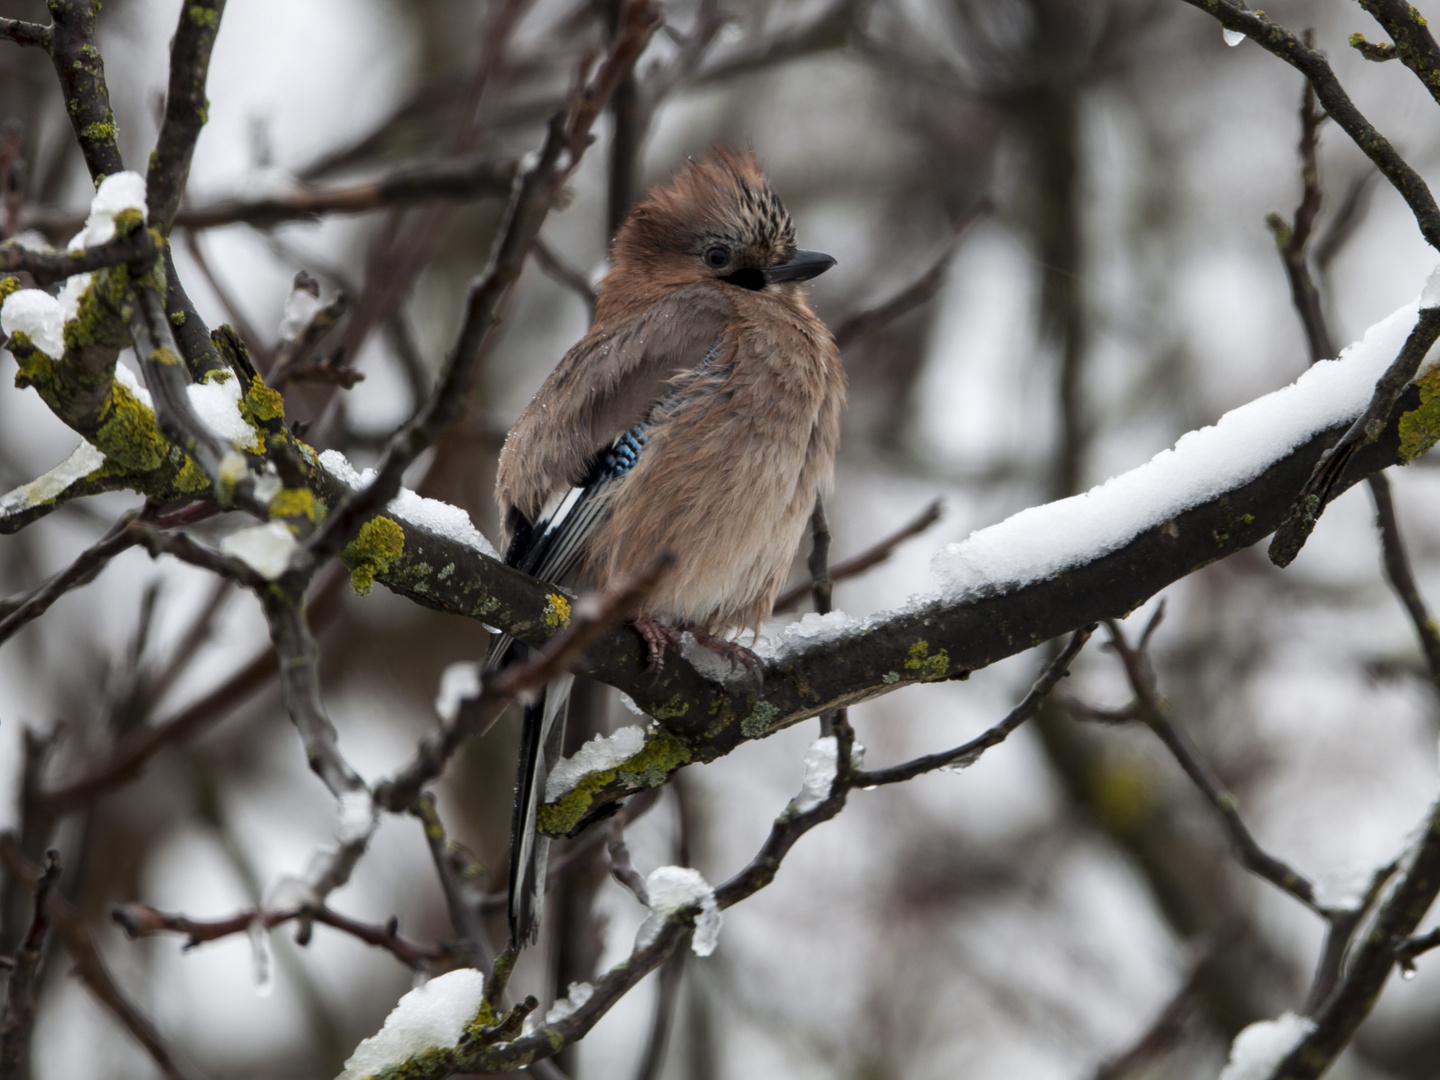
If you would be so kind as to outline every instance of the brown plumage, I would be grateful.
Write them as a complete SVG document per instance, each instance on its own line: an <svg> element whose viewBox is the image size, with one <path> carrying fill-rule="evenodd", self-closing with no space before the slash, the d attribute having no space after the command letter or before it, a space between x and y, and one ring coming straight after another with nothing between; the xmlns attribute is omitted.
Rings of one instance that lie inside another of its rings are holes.
<svg viewBox="0 0 1440 1080"><path fill-rule="evenodd" d="M496 494L505 530L507 561L541 578L577 588L596 588L651 566L662 551L676 561L636 619L658 664L666 641L687 628L707 643L735 629L759 627L781 589L816 497L831 484L846 382L833 337L809 306L803 282L834 264L828 256L796 249L793 224L753 156L720 151L687 167L636 207L613 241L614 268L601 283L594 326L551 373L511 431L500 457ZM512 936L518 943L533 935L543 888L543 844L533 845L533 818L564 719L554 700L527 711L512 854Z"/></svg>

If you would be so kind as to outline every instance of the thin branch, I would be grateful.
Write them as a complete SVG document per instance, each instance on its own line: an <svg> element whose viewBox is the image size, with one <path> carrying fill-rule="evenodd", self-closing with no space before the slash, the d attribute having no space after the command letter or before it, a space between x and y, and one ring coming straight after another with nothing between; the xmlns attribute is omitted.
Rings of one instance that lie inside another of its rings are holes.
<svg viewBox="0 0 1440 1080"><path fill-rule="evenodd" d="M1092 626L1075 631L1066 645L1036 681L1026 695L1003 720L976 738L948 751L923 756L889 768L856 772L854 784L863 788L907 781L919 775L944 768L967 767L979 759L986 750L1002 742L1022 724L1035 715L1043 701L1060 681L1069 674L1069 667L1096 628Z"/></svg>
<svg viewBox="0 0 1440 1080"><path fill-rule="evenodd" d="M208 103L205 92L211 56L226 0L187 0L181 6L178 25L170 44L170 68L164 115L147 176L147 200L150 224L168 234L186 186L195 144L208 117Z"/></svg>
<svg viewBox="0 0 1440 1080"><path fill-rule="evenodd" d="M1128 1050L1102 1064L1093 1075L1093 1080L1124 1080L1132 1076L1141 1076L1163 1055L1179 1042L1186 1022L1199 1005L1203 986L1215 963L1216 952L1211 948L1192 964L1184 980L1148 1028Z"/></svg>
<svg viewBox="0 0 1440 1080"><path fill-rule="evenodd" d="M35 250L24 247L15 241L0 242L0 273L28 272L38 285L45 285L77 274L128 263L150 263L156 258L156 250L153 235L146 229L137 229L112 240L73 252L67 251Z"/></svg>
<svg viewBox="0 0 1440 1080"><path fill-rule="evenodd" d="M61 596L94 580L113 558L140 542L141 533L131 527L137 514L132 512L123 516L100 541L90 547L65 569L17 600L0 602L0 643L5 642L22 627L40 616Z"/></svg>
<svg viewBox="0 0 1440 1080"><path fill-rule="evenodd" d="M460 701L455 718L438 733L423 740L413 761L392 779L379 785L374 795L378 804L396 813L408 809L419 796L423 786L440 775L449 759L467 739L484 733L518 694L539 688L553 678L570 670L581 653L613 624L631 615L668 569L672 559L660 558L649 572L611 586L603 595L583 597L573 603L570 623L534 659L511 666L482 680L478 695Z"/></svg>
<svg viewBox="0 0 1440 1080"><path fill-rule="evenodd" d="M608 831L607 854L609 859L611 876L632 894L640 904L648 907L650 902L644 878L635 870L624 837L624 823L616 816L610 819Z"/></svg>
<svg viewBox="0 0 1440 1080"><path fill-rule="evenodd" d="M1410 937L1396 949L1396 962L1403 973L1413 973L1415 969L1414 961L1418 956L1440 947L1440 927L1436 927L1423 934Z"/></svg>
<svg viewBox="0 0 1440 1080"><path fill-rule="evenodd" d="M1184 731L1169 718L1167 707L1160 697L1148 657L1131 647L1118 623L1106 619L1111 645L1119 657L1139 707L1139 717L1162 741L1185 773L1215 810L1243 865L1323 917L1328 913L1317 899L1311 882L1288 864L1261 848L1239 814L1237 800L1217 778ZM1159 620L1163 613L1163 604L1154 617Z"/></svg>
<svg viewBox="0 0 1440 1080"><path fill-rule="evenodd" d="M1210 14L1227 28L1241 32L1257 44L1299 70L1311 82L1325 111L1372 161L1406 201L1416 219L1422 234L1430 245L1440 249L1440 209L1422 178L1357 109L1335 76L1323 53L1307 46L1291 32L1273 21L1262 12L1249 10L1235 0L1183 0Z"/></svg>
<svg viewBox="0 0 1440 1080"><path fill-rule="evenodd" d="M0 1076L10 1077L19 1076L27 1055L36 1006L35 993L39 967L49 926L48 901L51 889L60 876L61 866L58 852L53 849L47 852L45 865L34 885L34 909L29 927L17 950L8 982L3 1018L0 1022Z"/></svg>
<svg viewBox="0 0 1440 1080"><path fill-rule="evenodd" d="M1287 520L1277 529L1269 549L1270 559L1278 566L1286 566L1293 560L1314 528L1322 512L1335 493L1336 483L1359 446L1376 441L1385 429L1399 397L1413 379L1429 349L1440 336L1440 307L1421 307L1414 327L1396 358L1378 381L1368 406L1317 464L1295 501Z"/></svg>
<svg viewBox="0 0 1440 1080"><path fill-rule="evenodd" d="M1376 511L1376 524L1381 537L1384 565L1387 578L1410 617L1424 654L1432 683L1440 693L1440 630L1420 594L1401 535L1388 481L1383 473L1369 477L1369 484Z"/></svg>
<svg viewBox="0 0 1440 1080"><path fill-rule="evenodd" d="M50 47L50 26L8 18L0 18L0 38L24 46L38 47L48 51Z"/></svg>
<svg viewBox="0 0 1440 1080"><path fill-rule="evenodd" d="M537 236L530 252L545 274L574 292L579 296L586 307L589 319L593 322L598 296L586 276L556 253L543 238Z"/></svg>
<svg viewBox="0 0 1440 1080"><path fill-rule="evenodd" d="M1366 50L1363 35L1353 35L1350 43L1369 59L1387 59L1394 55L1416 75L1421 83L1436 101L1440 104L1440 46L1428 30L1426 20L1414 6L1402 0L1358 0L1361 6L1383 26L1394 42L1393 46L1369 47L1376 52L1384 50L1384 56L1376 56Z"/></svg>
<svg viewBox="0 0 1440 1080"><path fill-rule="evenodd" d="M467 962L476 967L494 965L495 953L480 918L478 907L465 893L447 849L446 834L437 813L433 796L427 793L416 800L411 812L421 823L446 903L452 926Z"/></svg>
<svg viewBox="0 0 1440 1080"><path fill-rule="evenodd" d="M943 284L946 270L963 240L975 222L993 209L989 198L981 198L965 213L955 227L950 238L927 270L892 297L847 317L833 330L837 346L843 350L860 338L898 319L931 299Z"/></svg>
<svg viewBox="0 0 1440 1080"><path fill-rule="evenodd" d="M456 950L450 944L413 942L398 934L398 922L393 918L382 926L362 922L336 912L324 904L282 911L252 908L223 919L196 920L182 914L168 914L141 902L114 906L110 912L112 920L121 927L129 938L136 939L160 933L173 933L186 935L186 950L226 937L247 933L258 919L267 930L304 918L334 928L372 946L388 951L400 962L415 970L428 970L432 963L456 956Z"/></svg>
<svg viewBox="0 0 1440 1080"><path fill-rule="evenodd" d="M828 574L831 583L858 576L888 559L901 543L924 532L939 520L942 515L943 500L936 499L911 521L895 532L859 554L830 567ZM773 611L777 613L792 609L808 594L813 595L814 583L802 583L782 593L776 600Z"/></svg>
<svg viewBox="0 0 1440 1080"><path fill-rule="evenodd" d="M92 180L98 185L102 177L115 174L124 169L116 138L116 126L105 80L103 59L96 45L95 27L100 5L99 0L69 0L49 6L52 18L49 52L65 98L66 110Z"/></svg>

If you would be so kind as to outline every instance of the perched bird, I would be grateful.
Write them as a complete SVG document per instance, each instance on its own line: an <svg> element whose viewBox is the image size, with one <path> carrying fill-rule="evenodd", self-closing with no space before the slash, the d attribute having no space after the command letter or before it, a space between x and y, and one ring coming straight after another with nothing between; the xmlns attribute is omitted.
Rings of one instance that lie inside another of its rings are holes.
<svg viewBox="0 0 1440 1080"><path fill-rule="evenodd" d="M833 336L808 305L804 283L835 264L831 256L796 248L794 224L753 156L721 150L688 165L635 208L612 242L613 270L601 281L593 328L560 360L510 432L500 456L496 489L510 564L549 583L591 589L650 568L663 551L675 561L634 619L655 668L684 631L722 655L754 665L754 656L722 635L757 625L770 614L819 492L829 487L847 384ZM570 680L553 681L525 713L513 822L509 911L512 943L533 941L543 903L547 840L535 830L548 772L559 756ZM490 665L500 667L523 647L503 637L491 648Z"/></svg>

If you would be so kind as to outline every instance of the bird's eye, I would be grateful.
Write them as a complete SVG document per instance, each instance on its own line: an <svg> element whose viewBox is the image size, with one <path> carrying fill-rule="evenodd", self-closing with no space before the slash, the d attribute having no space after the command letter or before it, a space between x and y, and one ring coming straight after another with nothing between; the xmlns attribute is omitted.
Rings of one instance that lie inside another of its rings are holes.
<svg viewBox="0 0 1440 1080"><path fill-rule="evenodd" d="M703 258L709 267L717 269L724 267L729 262L730 254L728 249L722 246L713 246L705 251Z"/></svg>

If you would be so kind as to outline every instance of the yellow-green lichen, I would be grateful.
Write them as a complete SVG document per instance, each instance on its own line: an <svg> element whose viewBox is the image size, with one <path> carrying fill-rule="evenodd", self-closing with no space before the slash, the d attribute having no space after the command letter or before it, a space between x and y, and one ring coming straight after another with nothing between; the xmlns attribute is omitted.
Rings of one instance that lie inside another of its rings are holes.
<svg viewBox="0 0 1440 1080"><path fill-rule="evenodd" d="M618 782L631 791L658 786L676 770L691 760L692 753L687 743L658 725L647 732L645 743L639 751L613 768L590 773L553 803L544 805L539 809L538 820L540 831L549 835L566 835L576 828L591 809L596 793Z"/></svg>
<svg viewBox="0 0 1440 1080"><path fill-rule="evenodd" d="M129 273L125 265L121 264L95 273L90 286L84 290L78 303L75 318L65 323L63 333L66 351L76 351L90 345L101 343L114 336L115 323L128 323L130 310L131 284Z"/></svg>
<svg viewBox="0 0 1440 1080"><path fill-rule="evenodd" d="M284 418L284 400L280 393L266 386L258 375L252 378L249 390L245 394L240 405L243 417L250 423L260 423Z"/></svg>
<svg viewBox="0 0 1440 1080"><path fill-rule="evenodd" d="M186 321L186 313L178 310L170 313L170 320L176 327L180 327L184 325Z"/></svg>
<svg viewBox="0 0 1440 1080"><path fill-rule="evenodd" d="M112 217L114 228L114 236L119 237L126 236L135 232L143 226L145 221L144 212L137 207L128 207L115 212Z"/></svg>
<svg viewBox="0 0 1440 1080"><path fill-rule="evenodd" d="M318 504L312 492L305 488L290 488L286 487L276 493L269 504L269 513L272 520L286 518L296 518L303 517L316 524L323 520L324 512L324 505ZM400 544L403 549L403 532L400 532Z"/></svg>
<svg viewBox="0 0 1440 1080"><path fill-rule="evenodd" d="M888 685L892 685L896 683L900 680L900 673L893 671L888 671L882 677L882 683Z"/></svg>
<svg viewBox="0 0 1440 1080"><path fill-rule="evenodd" d="M174 489L185 494L198 494L211 488L210 480L192 459L186 457L173 482Z"/></svg>
<svg viewBox="0 0 1440 1080"><path fill-rule="evenodd" d="M209 30L214 30L219 26L220 14L215 10L198 5L191 5L187 10L188 19L196 25Z"/></svg>
<svg viewBox="0 0 1440 1080"><path fill-rule="evenodd" d="M356 596L366 596L370 591L376 577L382 575L404 551L404 531L396 522L388 517L378 516L365 523L357 536L341 553L341 557L351 572L352 587Z"/></svg>
<svg viewBox="0 0 1440 1080"><path fill-rule="evenodd" d="M1250 513L1246 513L1239 516L1238 521L1242 524L1248 526L1253 524L1256 520L1254 515Z"/></svg>
<svg viewBox="0 0 1440 1080"><path fill-rule="evenodd" d="M1125 757L1117 757L1103 762L1095 767L1091 775L1091 801L1097 816L1106 829L1118 835L1133 834L1149 816L1153 802L1151 784L1145 766L1141 761Z"/></svg>
<svg viewBox="0 0 1440 1080"><path fill-rule="evenodd" d="M768 734L773 723L780 715L780 709L772 703L763 700L755 703L751 711L741 722L741 731L745 737L753 739L762 737Z"/></svg>
<svg viewBox="0 0 1440 1080"><path fill-rule="evenodd" d="M12 275L0 278L0 304L7 297L23 287L18 277Z"/></svg>
<svg viewBox="0 0 1440 1080"><path fill-rule="evenodd" d="M678 693L665 703L648 710L649 714L659 720L677 719L686 715L689 710L689 703Z"/></svg>
<svg viewBox="0 0 1440 1080"><path fill-rule="evenodd" d="M171 447L160 431L153 411L138 400L128 388L118 382L113 382L111 390L108 415L100 425L93 441L110 462L129 473L146 473L163 466Z"/></svg>
<svg viewBox="0 0 1440 1080"><path fill-rule="evenodd" d="M83 138L94 140L113 139L116 133L115 123L97 121L85 126L80 133Z"/></svg>
<svg viewBox="0 0 1440 1080"><path fill-rule="evenodd" d="M912 645L908 651L908 656L904 666L907 671L920 678L942 678L948 673L949 659L947 650L941 648L931 657L928 642L921 640Z"/></svg>
<svg viewBox="0 0 1440 1080"><path fill-rule="evenodd" d="M438 581L445 581L455 572L455 564L452 562L443 566L436 576Z"/></svg>
<svg viewBox="0 0 1440 1080"><path fill-rule="evenodd" d="M1399 457L1402 463L1407 463L1430 449L1440 440L1440 366L1436 366L1415 381L1420 397L1420 406L1402 415L1398 425L1400 440Z"/></svg>
<svg viewBox="0 0 1440 1080"><path fill-rule="evenodd" d="M571 611L570 603L566 597L556 591L547 595L545 606L542 617L546 627L552 630L557 630L569 622Z"/></svg>

